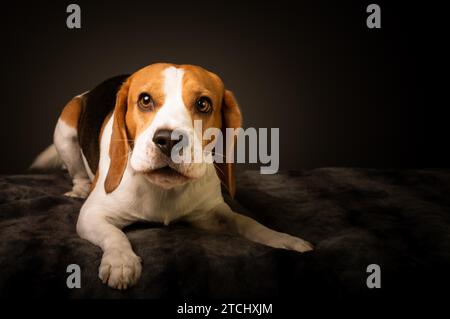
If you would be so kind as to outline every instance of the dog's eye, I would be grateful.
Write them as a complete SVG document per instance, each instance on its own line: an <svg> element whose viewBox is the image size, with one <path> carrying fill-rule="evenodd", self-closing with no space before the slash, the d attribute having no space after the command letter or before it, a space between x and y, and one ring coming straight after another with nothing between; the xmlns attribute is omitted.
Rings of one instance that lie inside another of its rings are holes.
<svg viewBox="0 0 450 319"><path fill-rule="evenodd" d="M204 96L198 99L196 103L196 108L198 112L204 113L208 113L210 112L212 108L212 104L210 99L208 97L204 97Z"/></svg>
<svg viewBox="0 0 450 319"><path fill-rule="evenodd" d="M139 95L138 106L144 111L148 111L153 109L154 107L154 102L152 98L149 94L145 93L143 93Z"/></svg>

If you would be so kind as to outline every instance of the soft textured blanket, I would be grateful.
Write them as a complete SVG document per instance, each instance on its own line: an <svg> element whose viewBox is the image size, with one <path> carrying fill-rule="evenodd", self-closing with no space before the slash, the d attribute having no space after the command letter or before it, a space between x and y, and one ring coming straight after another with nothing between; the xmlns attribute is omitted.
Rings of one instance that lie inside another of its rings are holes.
<svg viewBox="0 0 450 319"><path fill-rule="evenodd" d="M276 175L261 175L255 171L240 172L237 181L238 187L236 201L229 201L236 210L249 215L271 228L301 237L314 243L316 247L315 251L304 254L266 247L252 242L233 234L212 234L181 224L174 224L167 227L155 224L138 224L125 229L136 252L143 260L143 273L138 285L126 291L115 291L102 284L96 276L102 250L77 236L75 229L78 213L83 201L62 196L70 187L70 180L65 174L0 176L0 295L6 297L112 298L209 297L217 298L264 297L310 297L314 298L364 296L394 296L426 293L450 282L450 170L386 170L343 168L325 168L310 170L286 171ZM369 289L366 284L367 268L371 263L381 266L381 289ZM81 268L81 289L69 289L66 285L68 264L78 264Z"/></svg>

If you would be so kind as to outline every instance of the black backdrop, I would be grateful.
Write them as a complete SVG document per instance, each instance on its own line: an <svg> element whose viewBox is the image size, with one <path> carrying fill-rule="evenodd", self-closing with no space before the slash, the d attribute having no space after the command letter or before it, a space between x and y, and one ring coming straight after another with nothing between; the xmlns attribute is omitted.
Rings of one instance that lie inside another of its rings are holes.
<svg viewBox="0 0 450 319"><path fill-rule="evenodd" d="M279 1L217 1L176 3L172 1L74 1L82 7L82 29L68 30L65 23L67 1L2 4L1 35L2 43L1 56L2 70L0 122L2 150L0 173L20 173L28 166L37 153L50 143L55 122L62 107L71 97L88 89L108 77L133 71L150 63L164 61L178 63L198 64L219 74L230 89L234 91L242 107L246 126L280 128L281 168L296 168L330 166L396 167L448 167L450 162L446 150L449 130L445 113L446 80L440 74L446 75L444 43L449 41L443 28L445 9L436 4L423 3L419 6L406 2L394 4L377 1L382 11L382 29L370 31L365 25L367 1L321 1Z"/></svg>

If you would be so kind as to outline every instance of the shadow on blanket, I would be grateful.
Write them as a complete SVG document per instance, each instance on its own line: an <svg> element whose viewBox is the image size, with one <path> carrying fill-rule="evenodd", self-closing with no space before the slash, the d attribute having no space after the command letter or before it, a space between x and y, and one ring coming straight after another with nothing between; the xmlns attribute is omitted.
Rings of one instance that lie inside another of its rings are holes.
<svg viewBox="0 0 450 319"><path fill-rule="evenodd" d="M208 297L216 298L265 297L309 297L313 298L388 297L423 294L437 286L450 283L450 170L388 170L337 168L319 169L283 172L276 175L261 175L253 170L239 173L237 201L230 204L237 210L253 217L267 226L304 238L316 244L316 250L305 254L269 248L230 234L210 234L178 223L167 227L151 224L130 226L126 231L136 252L143 260L143 273L138 285L126 291L115 291L102 284L96 276L101 257L101 250L76 236L75 225L82 200L62 196L70 187L70 181L65 174L0 176L0 296L5 297L115 298ZM81 289L68 289L66 285L66 267L73 263L81 266ZM370 264L381 265L381 289L368 289L366 285L366 267Z"/></svg>

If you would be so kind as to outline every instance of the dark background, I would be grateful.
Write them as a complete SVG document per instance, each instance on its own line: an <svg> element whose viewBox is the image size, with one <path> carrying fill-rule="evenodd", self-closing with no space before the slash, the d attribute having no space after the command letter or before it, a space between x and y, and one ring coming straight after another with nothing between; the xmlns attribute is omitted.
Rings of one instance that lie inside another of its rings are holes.
<svg viewBox="0 0 450 319"><path fill-rule="evenodd" d="M447 153L449 130L445 110L448 103L445 98L447 86L444 44L449 40L443 28L445 10L437 4L389 3L373 1L382 7L382 28L369 30L366 26L368 1L299 1L295 4L288 2L239 1L207 2L187 1L183 4L170 1L74 1L82 7L82 29L66 29L66 7L70 2L2 4L1 35L2 42L1 125L2 150L0 173L22 173L37 154L50 143L55 123L63 106L71 97L87 90L110 76L131 72L154 62L164 62L198 64L220 75L226 84L236 95L243 111L245 127L280 127L280 168L296 168L330 166L393 167L449 167L450 159Z"/></svg>

